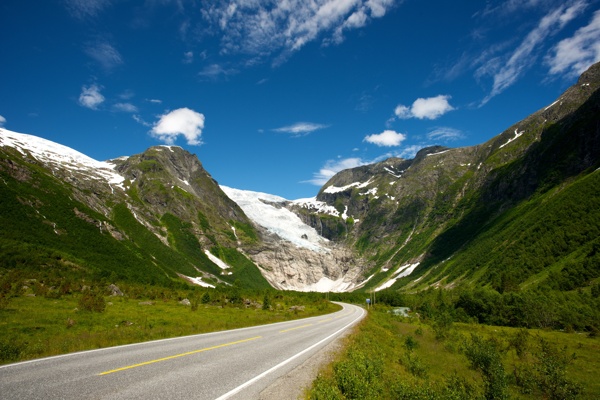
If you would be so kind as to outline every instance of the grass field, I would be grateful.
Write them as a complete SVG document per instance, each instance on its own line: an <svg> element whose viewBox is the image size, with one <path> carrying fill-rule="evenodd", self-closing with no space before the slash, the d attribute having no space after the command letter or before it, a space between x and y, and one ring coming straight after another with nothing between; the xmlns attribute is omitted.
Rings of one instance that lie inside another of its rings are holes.
<svg viewBox="0 0 600 400"><path fill-rule="evenodd" d="M208 302L204 305L200 300L191 306L182 305L178 299L149 299L105 296L105 307L103 312L94 312L81 309L80 294L55 299L38 296L20 296L12 298L7 306L0 310L0 363L5 363L71 352L165 338L223 330L295 319L328 313L338 310L339 306L319 299L300 295L278 295L272 299L270 309L263 310L260 302L253 300L247 305L243 299L236 303ZM294 306L303 306L290 310Z"/></svg>

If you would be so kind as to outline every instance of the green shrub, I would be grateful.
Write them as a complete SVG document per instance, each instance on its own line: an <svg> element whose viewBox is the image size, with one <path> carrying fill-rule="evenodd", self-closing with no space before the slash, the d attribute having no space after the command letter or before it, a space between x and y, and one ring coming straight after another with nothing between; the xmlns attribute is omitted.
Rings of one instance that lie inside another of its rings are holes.
<svg viewBox="0 0 600 400"><path fill-rule="evenodd" d="M22 348L14 343L4 342L0 342L0 361L10 361L17 360L22 352Z"/></svg>
<svg viewBox="0 0 600 400"><path fill-rule="evenodd" d="M310 400L341 400L344 398L332 380L325 378L321 375L319 375L314 382L310 394Z"/></svg>
<svg viewBox="0 0 600 400"><path fill-rule="evenodd" d="M377 398L382 394L383 384L381 378L383 370L382 360L370 358L363 352L355 348L351 348L348 353L348 359L338 362L334 367L336 383L339 389L345 399L372 399Z"/></svg>
<svg viewBox="0 0 600 400"><path fill-rule="evenodd" d="M484 390L485 398L489 400L494 399L508 399L508 386L498 342L492 338L486 339L472 333L471 338L465 345L465 353L470 363L472 368L481 372L484 382Z"/></svg>
<svg viewBox="0 0 600 400"><path fill-rule="evenodd" d="M79 299L78 305L80 309L93 312L103 312L106 307L106 303L103 296L98 291L87 290Z"/></svg>
<svg viewBox="0 0 600 400"><path fill-rule="evenodd" d="M566 377L566 367L576 359L576 354L568 354L566 346L560 349L543 339L540 339L540 352L536 354L537 360L533 367L536 378L537 385L546 398L551 399L574 399L579 395L582 390L581 386Z"/></svg>

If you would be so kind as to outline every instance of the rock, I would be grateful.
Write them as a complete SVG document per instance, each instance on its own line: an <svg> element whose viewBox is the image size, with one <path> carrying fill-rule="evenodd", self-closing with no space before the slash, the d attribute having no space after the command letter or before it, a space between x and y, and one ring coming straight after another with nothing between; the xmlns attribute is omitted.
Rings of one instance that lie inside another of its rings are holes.
<svg viewBox="0 0 600 400"><path fill-rule="evenodd" d="M112 284L108 286L108 288L111 292L111 296L124 296L123 292L114 284Z"/></svg>
<svg viewBox="0 0 600 400"><path fill-rule="evenodd" d="M142 301L144 302L140 302L137 304L142 305L152 305L155 303L151 301Z"/></svg>
<svg viewBox="0 0 600 400"><path fill-rule="evenodd" d="M189 299L186 298L182 300L178 303L183 305L186 306L191 306L191 303Z"/></svg>

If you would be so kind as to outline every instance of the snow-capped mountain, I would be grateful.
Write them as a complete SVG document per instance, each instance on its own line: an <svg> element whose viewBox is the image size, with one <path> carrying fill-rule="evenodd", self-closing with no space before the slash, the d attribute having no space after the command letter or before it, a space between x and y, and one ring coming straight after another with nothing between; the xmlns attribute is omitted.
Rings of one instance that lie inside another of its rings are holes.
<svg viewBox="0 0 600 400"><path fill-rule="evenodd" d="M233 284L236 280L247 287L323 291L422 289L433 286L481 285L505 292L534 284L559 285L562 278L572 290L600 277L598 258L598 225L600 210L600 64L595 64L555 102L517 123L484 144L465 148L428 147L419 151L414 159L395 158L339 172L324 185L314 199L287 200L277 196L219 186L195 156L176 146L154 146L142 153L104 162L96 161L72 149L37 137L0 129L0 268L36 265L42 268L72 269L96 276L171 284L182 279L208 287Z"/></svg>
<svg viewBox="0 0 600 400"><path fill-rule="evenodd" d="M103 180L112 185L121 186L125 178L115 171L115 164L108 162L103 162L95 160L71 148L36 136L14 132L0 127L0 146L7 146L17 149L22 155L26 156L30 155L38 161L50 167L57 167L75 172L83 172L92 179L96 179Z"/></svg>
<svg viewBox="0 0 600 400"><path fill-rule="evenodd" d="M149 265L168 270L192 283L210 288L250 277L260 286L269 283L276 288L299 290L348 290L357 286L360 279L360 268L344 250L337 248L283 205L289 201L276 196L218 186L194 156L176 146L156 146L140 154L103 162L95 160L68 147L34 136L0 129L0 149L4 149L8 166L2 169L22 184L33 183L34 165L42 166L54 185L62 185L68 192L68 203L78 202L68 206L77 217L93 224L102 233L109 234L119 242L139 243L138 235L150 233L152 246L165 247L177 255L158 260L154 254L167 251L154 248L147 254ZM68 234L69 229L61 228L66 222L52 220L53 231ZM16 199L22 198L16 186L12 194ZM175 268L170 258L182 258ZM122 214L131 217L131 222L124 223ZM138 248L134 252L146 252L146 247ZM47 213L36 210L45 220ZM37 198L29 204L41 204ZM63 200L56 196L57 205ZM92 210L100 214L92 217Z"/></svg>

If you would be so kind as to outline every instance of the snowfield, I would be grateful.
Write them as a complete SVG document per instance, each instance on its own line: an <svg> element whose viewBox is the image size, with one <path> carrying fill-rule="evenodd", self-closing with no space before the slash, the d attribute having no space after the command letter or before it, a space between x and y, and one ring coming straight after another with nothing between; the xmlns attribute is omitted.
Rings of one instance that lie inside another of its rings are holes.
<svg viewBox="0 0 600 400"><path fill-rule="evenodd" d="M289 201L279 196L263 193L236 189L225 186L220 186L227 196L239 205L247 216L256 223L283 239L292 243L296 246L306 248L318 252L326 252L327 250L323 245L327 244L328 240L320 236L315 229L307 225L295 214L282 206L282 203Z"/></svg>
<svg viewBox="0 0 600 400"><path fill-rule="evenodd" d="M25 156L28 153L37 160L45 164L56 165L68 169L76 171L84 172L92 178L105 180L108 184L118 186L123 189L122 184L125 178L114 171L115 165L108 162L103 162L95 160L73 149L45 139L36 136L14 132L0 128L0 146L8 146L14 148Z"/></svg>

